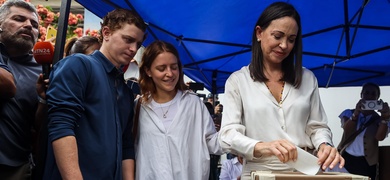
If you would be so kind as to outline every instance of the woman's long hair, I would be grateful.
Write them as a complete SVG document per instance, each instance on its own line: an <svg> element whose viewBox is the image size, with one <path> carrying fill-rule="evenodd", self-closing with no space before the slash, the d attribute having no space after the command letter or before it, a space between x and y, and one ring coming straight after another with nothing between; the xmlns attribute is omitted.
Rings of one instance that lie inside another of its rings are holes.
<svg viewBox="0 0 390 180"><path fill-rule="evenodd" d="M145 50L143 54L141 63L140 67L140 71L139 82L141 90L141 94L143 95L143 102L148 102L150 97L150 95L155 94L157 90L155 85L151 77L148 76L146 72L147 69L151 69L151 66L154 61L159 54L166 52L172 53L177 58L179 71L179 78L178 82L175 87L176 90L184 90L188 89L184 82L184 76L182 63L180 60L178 52L175 47L171 44L163 41L155 41L145 48Z"/></svg>
<svg viewBox="0 0 390 180"><path fill-rule="evenodd" d="M257 40L256 31L256 26L260 26L264 30L268 27L273 20L285 17L292 17L296 22L298 26L298 33L295 42L294 47L288 56L283 60L282 65L283 76L281 80L285 81L293 85L298 89L300 85L302 80L302 32L300 17L298 13L294 7L290 4L283 2L276 2L267 7L263 12L256 23L253 33L252 40L252 55L251 62L249 66L250 74L254 81L264 82L268 80L265 75L263 71L264 66L263 61L263 53L260 44Z"/></svg>

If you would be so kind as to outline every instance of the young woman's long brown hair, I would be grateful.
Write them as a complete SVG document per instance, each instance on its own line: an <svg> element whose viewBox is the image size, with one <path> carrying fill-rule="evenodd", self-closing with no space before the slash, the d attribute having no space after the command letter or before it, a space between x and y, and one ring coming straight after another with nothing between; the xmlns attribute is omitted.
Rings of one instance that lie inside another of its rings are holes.
<svg viewBox="0 0 390 180"><path fill-rule="evenodd" d="M157 91L154 83L151 77L149 77L146 73L146 69L150 69L152 64L158 55L164 52L168 52L173 54L177 58L179 71L179 78L178 82L175 87L176 90L184 90L188 89L184 82L184 76L182 63L180 60L178 52L175 47L171 44L163 41L157 40L159 41L155 41L145 48L142 58L140 69L139 83L140 85L141 93L143 96L143 102L148 102L151 94L153 94Z"/></svg>

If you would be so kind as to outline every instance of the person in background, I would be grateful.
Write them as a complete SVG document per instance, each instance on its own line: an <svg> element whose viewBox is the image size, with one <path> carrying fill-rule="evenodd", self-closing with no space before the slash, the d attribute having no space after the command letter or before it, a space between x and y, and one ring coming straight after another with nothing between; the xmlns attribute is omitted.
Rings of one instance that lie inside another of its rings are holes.
<svg viewBox="0 0 390 180"><path fill-rule="evenodd" d="M39 76L42 71L41 65L36 62L32 54L32 50L37 41L38 35L39 18L35 7L30 3L20 0L7 0L0 8L0 89L1 94L0 101L0 179L4 180L27 179L31 178L33 163L32 159L33 133L35 118L35 114L39 103L38 98L40 98L36 89L36 84Z"/></svg>
<svg viewBox="0 0 390 180"><path fill-rule="evenodd" d="M223 149L237 155L243 156L244 160L243 173L240 179L250 179L251 170L284 171L293 170L285 162L297 160L297 148L305 149L310 152L317 150L318 163L324 170L328 167L332 168L337 165L341 168L344 164L344 160L332 144L332 134L327 124L327 118L321 103L317 81L312 72L302 67L302 38L300 17L297 11L291 4L284 2L274 2L263 11L255 25L252 40L252 56L251 63L230 75L225 85L224 102L224 111L219 140Z"/></svg>
<svg viewBox="0 0 390 180"><path fill-rule="evenodd" d="M242 171L243 158L241 156L231 155L234 156L230 159L227 159L227 160L223 162L220 175L219 178L221 180L238 180L242 179L240 178Z"/></svg>
<svg viewBox="0 0 390 180"><path fill-rule="evenodd" d="M214 118L214 122L216 125L217 131L221 130L220 129L221 121L222 119L223 105L219 103L219 104L216 105L214 109L215 115L214 113L213 120Z"/></svg>
<svg viewBox="0 0 390 180"><path fill-rule="evenodd" d="M220 155L216 155L212 154L209 156L211 157L210 162L210 167L211 173L210 171L210 176L209 180L211 180L218 179L220 172L220 168L219 168L221 156ZM218 103L214 108L212 116L217 132L220 130L222 115L223 108L222 104L220 104ZM212 103L208 102L206 103L210 103L210 104Z"/></svg>
<svg viewBox="0 0 390 180"><path fill-rule="evenodd" d="M215 115L214 114L214 110L213 105L209 102L204 102L205 105L211 116Z"/></svg>
<svg viewBox="0 0 390 180"><path fill-rule="evenodd" d="M173 45L162 41L156 41L147 46L142 58L139 81L142 95L136 103L140 103L138 128L136 158L136 180L152 180L157 179L168 180L179 179L192 180L209 179L209 174L210 158L209 154L222 154L221 148L217 139L218 135L209 112L203 102L197 95L188 89L184 82L184 77L182 64L179 58L178 52Z"/></svg>
<svg viewBox="0 0 390 180"><path fill-rule="evenodd" d="M389 133L389 125L390 115L388 103L381 100L379 101L378 100L380 96L380 88L377 84L371 83L367 83L362 86L361 95L360 93L361 99L356 104L355 109L345 109L339 116L341 120L341 126L344 130L343 134L343 138L340 143L339 150L343 149L342 154L345 160L345 168L349 173L369 176L372 180L376 180L376 173L378 161L379 142L385 139ZM366 102L373 100L377 101L382 103L382 108L377 109L377 108L366 110L363 108L368 108ZM347 143L346 140L361 128L364 128L354 139ZM381 114L380 116L375 110L378 110Z"/></svg>
<svg viewBox="0 0 390 180"><path fill-rule="evenodd" d="M214 98L213 94L209 93L207 96L207 102L209 102L215 107L218 101L218 95L215 95L215 101L214 103Z"/></svg>
<svg viewBox="0 0 390 180"><path fill-rule="evenodd" d="M219 163L220 159L220 155L210 154L210 171L209 180L211 180L218 179L219 173L220 172L218 168ZM215 127L216 131L218 132L220 128L220 120L216 114L215 113L213 106L210 102L204 102L210 114L213 119L213 120Z"/></svg>
<svg viewBox="0 0 390 180"><path fill-rule="evenodd" d="M83 36L79 38L77 37L73 37L67 40L67 42L65 46L65 56L68 56L75 53L80 53L87 54L87 55L91 54L96 50L97 50L101 47L101 43L97 37L91 36Z"/></svg>
<svg viewBox="0 0 390 180"><path fill-rule="evenodd" d="M134 179L134 145L131 135L133 113L132 109L134 98L132 93L127 87L124 81L122 66L130 63L145 38L146 25L141 17L132 11L124 9L115 9L105 16L101 25L101 48L90 55L78 53L63 59L54 65L50 78L50 84L46 94L48 105L48 132L49 146L44 175L43 179Z"/></svg>

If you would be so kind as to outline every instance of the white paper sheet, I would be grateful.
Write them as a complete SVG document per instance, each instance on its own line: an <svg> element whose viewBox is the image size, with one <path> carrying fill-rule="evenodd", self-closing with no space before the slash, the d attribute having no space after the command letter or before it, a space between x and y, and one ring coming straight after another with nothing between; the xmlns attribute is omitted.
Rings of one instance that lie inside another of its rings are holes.
<svg viewBox="0 0 390 180"><path fill-rule="evenodd" d="M296 161L295 162L291 160L286 163L287 164L291 167L305 174L309 175L313 175L317 174L320 168L320 165L318 165L318 158L311 154L298 147L297 148L298 156Z"/></svg>

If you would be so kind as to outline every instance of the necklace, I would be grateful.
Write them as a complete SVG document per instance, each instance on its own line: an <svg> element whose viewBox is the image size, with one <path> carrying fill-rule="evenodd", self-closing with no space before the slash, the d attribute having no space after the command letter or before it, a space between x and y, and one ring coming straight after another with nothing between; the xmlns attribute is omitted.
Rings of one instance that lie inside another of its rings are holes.
<svg viewBox="0 0 390 180"><path fill-rule="evenodd" d="M280 93L279 102L278 102L280 106L282 104L283 100L283 98L282 97L285 84L285 81L283 81L282 84L281 92ZM273 95L273 94L269 87L266 83L264 83L272 95Z"/></svg>
<svg viewBox="0 0 390 180"><path fill-rule="evenodd" d="M173 99L172 99L169 105L167 110L164 112L164 110L162 106L161 105L160 103L159 105L163 115L163 118L166 118L167 117L167 113L168 113L173 101Z"/></svg>

